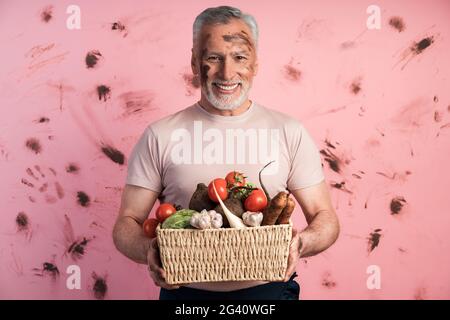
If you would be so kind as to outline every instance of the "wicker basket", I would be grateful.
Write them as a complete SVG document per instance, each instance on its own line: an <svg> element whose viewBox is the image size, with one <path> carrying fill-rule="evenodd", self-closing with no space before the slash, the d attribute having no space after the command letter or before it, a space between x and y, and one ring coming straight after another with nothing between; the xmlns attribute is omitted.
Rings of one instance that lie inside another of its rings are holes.
<svg viewBox="0 0 450 320"><path fill-rule="evenodd" d="M241 229L227 228L199 230L195 229L161 229L158 225L157 232L157 237L163 269L165 270L167 283L174 284L201 282L230 281L256 280L279 281L283 280L286 271L292 230L292 224L252 227Z"/></svg>

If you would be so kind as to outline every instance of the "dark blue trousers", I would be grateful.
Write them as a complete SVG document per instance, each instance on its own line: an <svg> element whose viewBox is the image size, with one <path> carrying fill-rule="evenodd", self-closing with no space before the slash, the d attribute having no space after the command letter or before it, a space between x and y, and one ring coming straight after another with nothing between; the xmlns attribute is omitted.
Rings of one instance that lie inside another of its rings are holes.
<svg viewBox="0 0 450 320"><path fill-rule="evenodd" d="M210 291L185 287L181 286L179 289L169 290L161 288L159 300L299 300L300 286L294 279L298 275L294 272L288 282L272 282L254 287L231 291L223 292Z"/></svg>

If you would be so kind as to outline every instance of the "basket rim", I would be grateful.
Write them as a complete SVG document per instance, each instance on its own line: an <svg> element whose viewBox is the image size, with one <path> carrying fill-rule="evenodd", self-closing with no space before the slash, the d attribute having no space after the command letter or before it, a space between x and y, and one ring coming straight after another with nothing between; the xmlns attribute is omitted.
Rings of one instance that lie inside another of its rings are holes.
<svg viewBox="0 0 450 320"><path fill-rule="evenodd" d="M161 228L159 224L156 230L157 234L170 232L178 233L199 232L208 233L221 232L219 233L228 232L245 232L253 230L269 229L280 229L291 228L294 226L291 224L275 224L277 225L263 226L254 227L240 228L221 228L195 229L197 228L191 229L168 229L170 228L165 229Z"/></svg>
<svg viewBox="0 0 450 320"><path fill-rule="evenodd" d="M156 229L157 232L213 232L244 232L248 230L263 229L271 229L286 228L293 227L293 223L290 219L289 224L285 224L269 225L252 227L238 228L223 228L225 227L217 228L200 229L194 228L183 228L177 229L165 228L161 228L162 223L159 223Z"/></svg>

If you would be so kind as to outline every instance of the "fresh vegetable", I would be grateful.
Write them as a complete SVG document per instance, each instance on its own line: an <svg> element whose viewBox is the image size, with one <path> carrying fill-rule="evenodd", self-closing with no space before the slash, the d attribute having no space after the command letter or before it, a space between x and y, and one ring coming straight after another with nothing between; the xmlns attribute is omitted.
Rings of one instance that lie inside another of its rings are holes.
<svg viewBox="0 0 450 320"><path fill-rule="evenodd" d="M269 204L263 212L263 220L262 225L272 225L276 224L277 220L287 203L288 194L286 192L282 191L281 191L272 199L271 200Z"/></svg>
<svg viewBox="0 0 450 320"><path fill-rule="evenodd" d="M244 201L254 189L256 189L254 184L249 182L248 182L243 186L239 186L233 187L230 189L231 197L234 198Z"/></svg>
<svg viewBox="0 0 450 320"><path fill-rule="evenodd" d="M221 228L223 225L223 219L222 215L221 215L213 210L209 211L209 213L211 219L211 227L217 229Z"/></svg>
<svg viewBox="0 0 450 320"><path fill-rule="evenodd" d="M244 206L247 211L256 212L262 211L262 210L266 208L268 201L264 193L261 189L256 189L251 192L249 196L245 199Z"/></svg>
<svg viewBox="0 0 450 320"><path fill-rule="evenodd" d="M165 221L166 219L177 211L175 207L172 205L168 203L162 203L158 208L156 212L156 217L161 223Z"/></svg>
<svg viewBox="0 0 450 320"><path fill-rule="evenodd" d="M209 185L208 188L208 192L209 198L213 201L217 203L219 198L222 200L228 199L228 195L227 184L226 180L221 178L216 178L218 179L214 179ZM217 191L216 193L214 192L213 187L214 186Z"/></svg>
<svg viewBox="0 0 450 320"><path fill-rule="evenodd" d="M245 210L243 204L239 199L233 198L228 198L223 201L224 204L232 213L240 218L242 217L242 214ZM218 204L214 209L217 213L221 214L223 218L223 227L229 227L229 224L224 212L220 204Z"/></svg>
<svg viewBox="0 0 450 320"><path fill-rule="evenodd" d="M233 228L238 228L236 229L244 228L246 227L242 220L231 212L224 204L218 193L214 182L212 186L218 200L230 225Z"/></svg>
<svg viewBox="0 0 450 320"><path fill-rule="evenodd" d="M260 226L263 219L263 216L262 212L253 212L247 211L242 214L243 222L248 226L253 227Z"/></svg>
<svg viewBox="0 0 450 320"><path fill-rule="evenodd" d="M289 195L285 192L279 192L272 200L269 194L262 181L261 175L262 171L274 161L271 161L262 168L259 173L259 180L262 188L266 196L268 202L268 206L263 210L263 218L262 225L272 225L276 224L279 217L286 206L288 202L288 197ZM284 222L284 217L283 220Z"/></svg>
<svg viewBox="0 0 450 320"><path fill-rule="evenodd" d="M143 224L143 231L145 236L149 238L155 238L156 236L156 229L159 223L158 219L150 218L148 219L146 219Z"/></svg>
<svg viewBox="0 0 450 320"><path fill-rule="evenodd" d="M290 197L288 196L286 205L283 209L276 223L277 224L289 224L290 218L295 208L295 204L294 200Z"/></svg>
<svg viewBox="0 0 450 320"><path fill-rule="evenodd" d="M193 214L198 213L197 211L188 209L183 209L176 212L167 218L162 224L162 228L167 229L178 229L189 228L190 226L190 220L193 215Z"/></svg>
<svg viewBox="0 0 450 320"><path fill-rule="evenodd" d="M189 203L189 209L195 210L199 212L204 209L209 210L213 209L216 207L217 203L216 203L209 198L208 191L208 187L203 183L199 183L194 193L193 194Z"/></svg>
<svg viewBox="0 0 450 320"><path fill-rule="evenodd" d="M192 226L199 229L208 229L213 228L217 229L222 227L222 221L223 223L222 217L221 215L213 210L208 211L203 209L200 213L196 213L191 217L190 222L191 226Z"/></svg>
<svg viewBox="0 0 450 320"><path fill-rule="evenodd" d="M233 198L228 198L223 201L223 202L228 209L235 215L239 217L241 217L243 212L245 212L244 206L240 200ZM220 204L219 204L213 209L217 212L221 214L224 214L223 210Z"/></svg>
<svg viewBox="0 0 450 320"><path fill-rule="evenodd" d="M211 223L210 216L208 215L206 210L204 210L201 211L203 212L198 213L196 213L191 217L190 221L190 225L198 229L207 229L211 228ZM206 211L206 215L205 212L205 211Z"/></svg>
<svg viewBox="0 0 450 320"><path fill-rule="evenodd" d="M229 172L226 176L225 179L227 183L227 187L230 188L240 186L244 186L246 183L246 178L242 173L235 171L231 171L233 172Z"/></svg>

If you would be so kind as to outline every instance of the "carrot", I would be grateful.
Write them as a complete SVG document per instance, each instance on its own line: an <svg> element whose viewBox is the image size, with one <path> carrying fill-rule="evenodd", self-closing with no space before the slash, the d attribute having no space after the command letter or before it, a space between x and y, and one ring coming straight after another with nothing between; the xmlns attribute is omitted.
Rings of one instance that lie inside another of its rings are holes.
<svg viewBox="0 0 450 320"><path fill-rule="evenodd" d="M289 221L292 214L295 208L295 204L294 200L290 197L288 196L286 205L283 209L276 223L277 224L289 224Z"/></svg>
<svg viewBox="0 0 450 320"><path fill-rule="evenodd" d="M286 192L281 191L272 199L270 201L269 205L264 209L263 214L263 219L262 226L267 225L274 225L285 207L286 207L288 195Z"/></svg>

